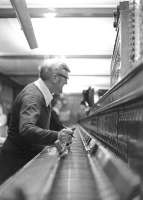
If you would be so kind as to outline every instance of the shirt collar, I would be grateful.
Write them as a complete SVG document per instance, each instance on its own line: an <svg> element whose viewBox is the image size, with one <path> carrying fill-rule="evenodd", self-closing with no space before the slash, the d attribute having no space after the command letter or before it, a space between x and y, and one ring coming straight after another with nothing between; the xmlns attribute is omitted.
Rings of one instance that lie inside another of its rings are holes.
<svg viewBox="0 0 143 200"><path fill-rule="evenodd" d="M46 106L49 106L50 103L53 98L52 94L51 93L48 88L44 82L40 77L38 80L34 82L35 86L40 90L44 97L46 104Z"/></svg>

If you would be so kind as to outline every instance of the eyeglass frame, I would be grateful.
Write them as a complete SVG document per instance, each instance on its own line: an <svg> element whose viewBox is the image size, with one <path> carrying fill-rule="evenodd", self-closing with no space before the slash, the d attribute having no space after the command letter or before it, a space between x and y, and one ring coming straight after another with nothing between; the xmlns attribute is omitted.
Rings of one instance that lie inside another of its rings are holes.
<svg viewBox="0 0 143 200"><path fill-rule="evenodd" d="M58 73L56 74L66 79L67 80L70 78L62 74Z"/></svg>

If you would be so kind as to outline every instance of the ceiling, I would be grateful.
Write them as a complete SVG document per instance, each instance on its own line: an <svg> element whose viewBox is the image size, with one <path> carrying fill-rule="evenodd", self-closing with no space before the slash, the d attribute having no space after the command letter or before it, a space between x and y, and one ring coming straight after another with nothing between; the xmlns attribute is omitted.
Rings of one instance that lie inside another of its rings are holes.
<svg viewBox="0 0 143 200"><path fill-rule="evenodd" d="M61 0L27 0L25 5L25 0L0 0L0 72L8 75L18 83L24 85L33 80L37 77L38 67L44 60L53 57L59 57L66 58L71 70L70 78L68 84L64 89L64 93L71 93L82 92L83 89L86 89L90 86L96 90L101 89L106 89L110 87L110 64L116 35L116 31L113 27L113 12L116 8L117 4L117 0Z"/></svg>

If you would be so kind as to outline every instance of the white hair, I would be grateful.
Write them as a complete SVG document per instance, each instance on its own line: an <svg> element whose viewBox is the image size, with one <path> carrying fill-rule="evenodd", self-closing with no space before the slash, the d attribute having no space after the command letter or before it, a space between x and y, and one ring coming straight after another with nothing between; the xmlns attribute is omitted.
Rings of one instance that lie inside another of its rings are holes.
<svg viewBox="0 0 143 200"><path fill-rule="evenodd" d="M66 63L58 59L51 59L44 61L44 62L39 68L39 75L41 79L46 80L50 79L50 77L54 74L60 74L66 76L68 79L68 72L70 72L70 70Z"/></svg>

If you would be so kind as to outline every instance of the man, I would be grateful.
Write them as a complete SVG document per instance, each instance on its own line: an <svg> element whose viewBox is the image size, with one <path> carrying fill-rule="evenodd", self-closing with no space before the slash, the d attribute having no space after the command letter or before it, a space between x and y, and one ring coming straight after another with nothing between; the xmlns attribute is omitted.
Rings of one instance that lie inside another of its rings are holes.
<svg viewBox="0 0 143 200"><path fill-rule="evenodd" d="M61 142L62 137L68 140L71 133L69 129L58 132L49 130L50 121L51 107L52 94L60 94L62 91L64 85L67 84L68 74L70 71L68 67L65 63L52 60L42 65L39 70L39 79L36 81L27 85L19 94L15 100L12 109L10 122L8 130L8 136L2 148L0 156L0 183L1 183L13 174L43 149L47 145L53 145L55 141L60 140Z"/></svg>
<svg viewBox="0 0 143 200"><path fill-rule="evenodd" d="M77 114L77 121L78 121L83 118L86 117L89 109L85 101L82 100L80 103L80 109L78 113Z"/></svg>
<svg viewBox="0 0 143 200"><path fill-rule="evenodd" d="M60 120L60 111L62 107L62 103L60 99L55 97L52 102L52 108L51 115L50 126L50 130L54 130L59 131L64 128L65 128L65 127Z"/></svg>

